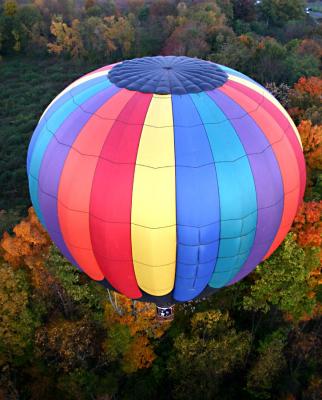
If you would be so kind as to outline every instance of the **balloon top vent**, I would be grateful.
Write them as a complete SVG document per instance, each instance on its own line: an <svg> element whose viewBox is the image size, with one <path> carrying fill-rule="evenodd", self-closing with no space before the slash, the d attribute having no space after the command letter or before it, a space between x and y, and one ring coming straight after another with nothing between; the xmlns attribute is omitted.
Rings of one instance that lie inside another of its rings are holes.
<svg viewBox="0 0 322 400"><path fill-rule="evenodd" d="M163 94L182 94L195 93L212 90L221 86L227 81L228 77L225 71L216 64L199 59L182 56L157 56L153 57L144 57L125 61L114 66L108 76L109 80L116 86L130 90L146 93Z"/></svg>

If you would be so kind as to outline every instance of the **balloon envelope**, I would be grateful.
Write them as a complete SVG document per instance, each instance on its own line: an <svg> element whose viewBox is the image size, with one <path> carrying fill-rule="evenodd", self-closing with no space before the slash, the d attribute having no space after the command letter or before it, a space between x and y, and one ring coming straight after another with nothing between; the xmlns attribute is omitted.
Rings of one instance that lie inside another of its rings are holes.
<svg viewBox="0 0 322 400"><path fill-rule="evenodd" d="M30 142L27 165L31 199L36 212L52 239L67 259L90 277L131 298L157 302L165 298L170 302L190 300L236 282L248 274L277 248L289 230L304 192L305 182L305 167L299 135L293 122L281 105L266 89L243 74L223 66L197 59L167 56L136 59L101 68L78 79L55 98L42 115Z"/></svg>

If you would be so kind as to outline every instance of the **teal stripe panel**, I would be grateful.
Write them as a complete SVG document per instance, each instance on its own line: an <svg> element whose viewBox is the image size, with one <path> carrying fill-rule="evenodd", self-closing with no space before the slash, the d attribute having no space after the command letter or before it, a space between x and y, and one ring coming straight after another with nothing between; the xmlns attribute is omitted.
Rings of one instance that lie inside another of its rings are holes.
<svg viewBox="0 0 322 400"><path fill-rule="evenodd" d="M101 82L106 82L107 78L105 75L100 77L91 79L85 82L80 83L76 86L70 89L64 94L59 98L54 99L54 103L47 109L43 118L39 121L37 126L33 134L28 148L27 161L27 172L29 173L30 166L30 162L35 144L38 139L38 137L50 116L60 108L69 100L73 97L92 86L93 86Z"/></svg>
<svg viewBox="0 0 322 400"><path fill-rule="evenodd" d="M209 283L210 287L219 288L225 286L233 274L238 271L247 259L253 244L256 230L257 218L257 203L255 185L253 176L247 155L234 128L225 115L212 99L206 93L190 94L205 127L216 167L219 192L220 216L220 233L219 252L212 277Z"/></svg>

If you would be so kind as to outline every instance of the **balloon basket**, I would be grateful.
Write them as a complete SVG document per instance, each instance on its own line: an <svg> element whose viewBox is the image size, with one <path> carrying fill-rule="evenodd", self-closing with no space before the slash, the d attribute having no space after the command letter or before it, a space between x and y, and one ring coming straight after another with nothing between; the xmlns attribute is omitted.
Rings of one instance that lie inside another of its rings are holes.
<svg viewBox="0 0 322 400"><path fill-rule="evenodd" d="M159 306L156 306L156 319L161 322L164 322L173 321L174 317L174 306L167 306L163 307Z"/></svg>

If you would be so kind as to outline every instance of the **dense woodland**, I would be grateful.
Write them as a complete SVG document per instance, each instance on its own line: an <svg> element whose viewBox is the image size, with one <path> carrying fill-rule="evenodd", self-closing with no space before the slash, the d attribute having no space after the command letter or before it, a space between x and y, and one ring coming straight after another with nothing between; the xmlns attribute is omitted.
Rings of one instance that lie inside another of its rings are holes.
<svg viewBox="0 0 322 400"><path fill-rule="evenodd" d="M320 400L322 396L322 288L321 253L322 169L322 81L321 77L322 23L305 12L306 5L320 12L321 2L305 3L299 0L196 0L45 0L23 1L7 0L0 2L0 189L0 376L0 400L18 400L198 399L237 399ZM278 250L246 279L204 300L176 306L176 317L172 323L157 323L153 305L132 302L121 296L115 296L96 283L92 282L67 262L53 245L30 207L25 166L27 146L38 119L46 106L67 84L92 69L123 59L158 54L169 54L195 56L224 64L247 74L267 87L287 109L299 128L307 165L307 186L305 198L290 232Z"/></svg>

